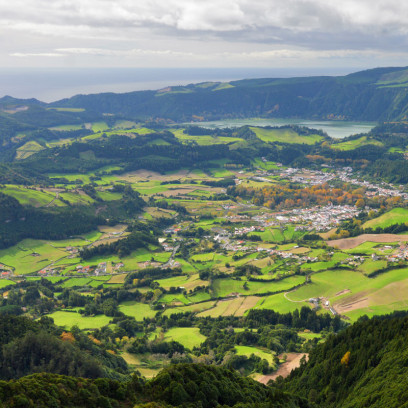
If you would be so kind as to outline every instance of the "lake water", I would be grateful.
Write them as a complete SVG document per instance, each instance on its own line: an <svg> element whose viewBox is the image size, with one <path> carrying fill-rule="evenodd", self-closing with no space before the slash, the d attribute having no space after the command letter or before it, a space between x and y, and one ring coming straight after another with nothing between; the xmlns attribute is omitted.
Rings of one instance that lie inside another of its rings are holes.
<svg viewBox="0 0 408 408"><path fill-rule="evenodd" d="M340 139L351 135L369 132L372 128L376 126L376 122L361 122L339 121L333 121L293 119L265 119L256 118L252 119L232 119L226 120L195 123L191 123L191 125L198 125L203 127L212 128L240 127L245 125L256 126L274 126L297 125L321 130L325 132L331 137Z"/></svg>

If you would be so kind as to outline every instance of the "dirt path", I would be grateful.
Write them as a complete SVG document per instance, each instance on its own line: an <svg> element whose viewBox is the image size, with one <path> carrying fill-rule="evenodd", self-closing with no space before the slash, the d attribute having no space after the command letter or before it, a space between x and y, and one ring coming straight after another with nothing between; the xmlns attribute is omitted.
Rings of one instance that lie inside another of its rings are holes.
<svg viewBox="0 0 408 408"><path fill-rule="evenodd" d="M308 300L306 299L298 301L292 300L287 297L288 294L292 292L295 292L293 291L288 291L290 292L285 292L284 295L285 299L291 302L296 303L302 303L306 301Z"/></svg>
<svg viewBox="0 0 408 408"><path fill-rule="evenodd" d="M56 192L56 196L52 199L52 201L47 204L46 207L48 207L52 205L55 201L59 199L59 192Z"/></svg>
<svg viewBox="0 0 408 408"><path fill-rule="evenodd" d="M300 361L304 355L307 359L309 354L305 353L287 353L287 359L285 363L281 364L277 371L272 374L266 375L258 379L259 383L267 384L269 380L275 380L278 376L282 376L284 378L288 376L292 370L300 366Z"/></svg>

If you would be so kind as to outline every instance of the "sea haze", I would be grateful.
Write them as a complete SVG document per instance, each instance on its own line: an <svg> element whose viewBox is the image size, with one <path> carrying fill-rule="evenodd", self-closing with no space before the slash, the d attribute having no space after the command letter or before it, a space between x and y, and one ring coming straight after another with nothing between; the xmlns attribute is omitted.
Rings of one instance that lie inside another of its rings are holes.
<svg viewBox="0 0 408 408"><path fill-rule="evenodd" d="M0 96L9 95L18 98L35 98L45 102L50 102L80 94L86 94L108 92L120 93L151 89L158 89L168 86L183 85L208 81L227 81L252 78L272 78L302 76L329 75L342 75L352 72L354 69L332 71L319 69L244 68L137 68L75 68L65 69L61 68L45 69L17 68L19 69L0 69Z"/></svg>

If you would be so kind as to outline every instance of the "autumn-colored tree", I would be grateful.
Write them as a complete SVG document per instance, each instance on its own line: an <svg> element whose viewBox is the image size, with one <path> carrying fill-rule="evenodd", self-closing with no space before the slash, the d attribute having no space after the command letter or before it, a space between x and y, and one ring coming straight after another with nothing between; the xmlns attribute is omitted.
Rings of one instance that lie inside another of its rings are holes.
<svg viewBox="0 0 408 408"><path fill-rule="evenodd" d="M72 343L76 340L74 336L71 332L66 332L64 331L60 336L61 340L66 341Z"/></svg>
<svg viewBox="0 0 408 408"><path fill-rule="evenodd" d="M347 367L348 367L350 360L350 355L351 355L350 351L347 351L344 356L343 356L341 360L341 364L346 366Z"/></svg>
<svg viewBox="0 0 408 408"><path fill-rule="evenodd" d="M338 233L339 238L346 238L350 236L350 235L349 231L345 230L340 230L339 235Z"/></svg>

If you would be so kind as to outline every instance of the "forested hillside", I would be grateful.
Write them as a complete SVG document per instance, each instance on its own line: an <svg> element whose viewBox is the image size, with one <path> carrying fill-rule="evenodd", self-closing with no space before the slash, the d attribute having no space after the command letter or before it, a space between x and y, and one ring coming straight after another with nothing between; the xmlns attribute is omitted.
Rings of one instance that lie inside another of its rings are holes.
<svg viewBox="0 0 408 408"><path fill-rule="evenodd" d="M234 117L289 117L366 120L376 121L402 119L407 113L407 98L406 94L407 78L407 68L382 68L360 72L342 77L313 77L282 79L258 79L235 81L224 84L217 83L190 85L183 87L170 87L157 91L147 91L118 94L78 95L72 98L56 102L53 106L60 106L85 109L90 111L124 115L139 119L160 118L182 121L202 118L207 119L216 119Z"/></svg>
<svg viewBox="0 0 408 408"><path fill-rule="evenodd" d="M406 375L408 356L407 352L408 318L405 313L396 313L390 316L373 318L369 320L363 318L357 323L336 335L328 338L326 342L318 346L310 353L308 363L295 370L284 383L285 390L302 395L320 407L399 407L404 406L408 398L407 390L408 384Z"/></svg>

